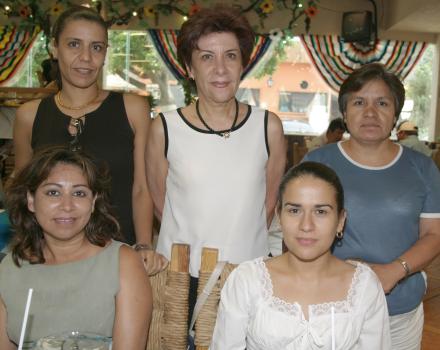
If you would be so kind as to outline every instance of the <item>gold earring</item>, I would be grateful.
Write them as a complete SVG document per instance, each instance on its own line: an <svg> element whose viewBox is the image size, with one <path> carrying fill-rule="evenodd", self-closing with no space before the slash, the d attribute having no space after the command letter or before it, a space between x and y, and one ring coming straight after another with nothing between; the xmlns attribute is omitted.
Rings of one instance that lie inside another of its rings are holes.
<svg viewBox="0 0 440 350"><path fill-rule="evenodd" d="M336 238L340 240L342 239L344 234L343 231L340 231L336 233Z"/></svg>

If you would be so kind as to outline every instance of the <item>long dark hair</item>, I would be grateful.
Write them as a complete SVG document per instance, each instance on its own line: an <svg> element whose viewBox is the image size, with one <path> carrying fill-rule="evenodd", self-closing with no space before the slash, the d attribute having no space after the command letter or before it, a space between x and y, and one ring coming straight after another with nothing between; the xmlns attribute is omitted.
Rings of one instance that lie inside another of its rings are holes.
<svg viewBox="0 0 440 350"><path fill-rule="evenodd" d="M109 201L109 191L110 180L107 169L101 166L89 156L81 152L74 152L63 146L56 146L43 149L36 153L32 159L17 175L6 189L6 205L14 233L11 244L12 257L16 265L19 266L19 258L36 264L45 262L42 250L44 242L43 231L34 214L28 208L27 193L34 195L37 189L49 176L54 167L60 163L76 166L82 171L93 194L96 198L94 210L89 221L84 229L86 238L94 245L103 246L112 238L120 238L120 226L111 212Z"/></svg>
<svg viewBox="0 0 440 350"><path fill-rule="evenodd" d="M311 176L322 180L329 184L335 191L335 195L338 214L344 209L344 191L339 178L334 170L323 164L309 161L301 163L300 164L289 169L282 179L279 189L278 194L277 212L280 213L282 206L282 199L288 184L297 178L304 176Z"/></svg>

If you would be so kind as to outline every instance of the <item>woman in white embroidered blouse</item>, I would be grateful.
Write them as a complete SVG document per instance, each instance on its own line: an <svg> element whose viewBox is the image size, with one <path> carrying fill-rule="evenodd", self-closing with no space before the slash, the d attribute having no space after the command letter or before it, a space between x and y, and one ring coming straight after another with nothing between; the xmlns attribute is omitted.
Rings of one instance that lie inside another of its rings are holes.
<svg viewBox="0 0 440 350"><path fill-rule="evenodd" d="M327 349L386 350L391 349L388 313L385 298L378 278L366 264L342 261L331 254L331 246L341 239L346 215L343 205L344 199L343 190L337 175L329 168L324 165L312 162L305 162L288 171L280 186L277 211L279 217L287 252L280 256L266 261L261 258L243 263L231 273L222 291L220 306L210 350L236 350Z"/></svg>

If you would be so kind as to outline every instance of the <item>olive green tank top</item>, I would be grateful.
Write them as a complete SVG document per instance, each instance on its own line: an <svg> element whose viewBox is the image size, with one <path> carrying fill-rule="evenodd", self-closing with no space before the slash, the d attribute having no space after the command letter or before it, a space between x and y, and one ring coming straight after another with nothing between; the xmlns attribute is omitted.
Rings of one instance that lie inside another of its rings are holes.
<svg viewBox="0 0 440 350"><path fill-rule="evenodd" d="M25 342L29 346L40 338L46 336L71 331L89 332L111 337L115 314L115 297L119 290L119 248L123 243L114 241L96 255L86 259L74 262L57 265L30 264L24 260L20 268L15 265L9 253L0 264L0 295L6 307L7 315L7 330L9 338L18 345L26 302L29 288L33 288L33 292L25 338Z"/></svg>

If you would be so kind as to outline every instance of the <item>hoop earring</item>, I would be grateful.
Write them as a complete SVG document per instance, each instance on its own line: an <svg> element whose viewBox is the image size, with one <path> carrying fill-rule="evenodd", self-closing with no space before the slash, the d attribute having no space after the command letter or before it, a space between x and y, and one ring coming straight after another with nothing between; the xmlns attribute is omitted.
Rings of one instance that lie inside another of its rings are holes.
<svg viewBox="0 0 440 350"><path fill-rule="evenodd" d="M339 241L340 240L342 239L344 234L343 231L340 231L336 233L336 237Z"/></svg>

